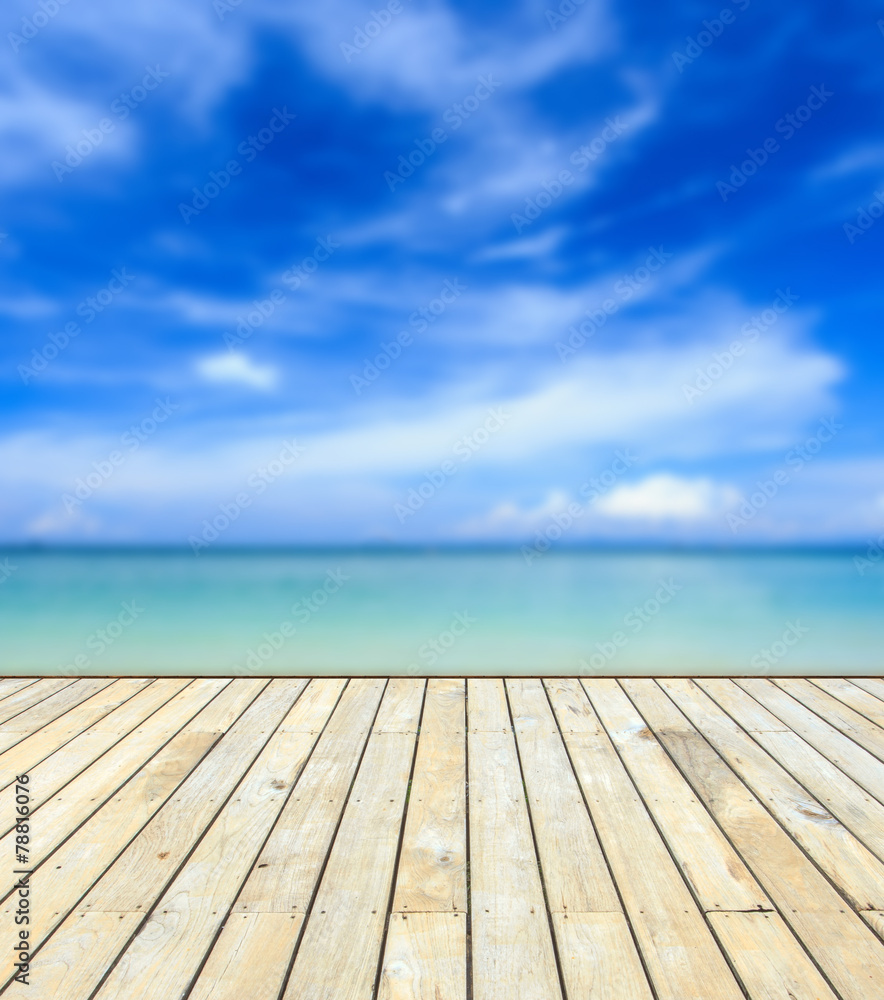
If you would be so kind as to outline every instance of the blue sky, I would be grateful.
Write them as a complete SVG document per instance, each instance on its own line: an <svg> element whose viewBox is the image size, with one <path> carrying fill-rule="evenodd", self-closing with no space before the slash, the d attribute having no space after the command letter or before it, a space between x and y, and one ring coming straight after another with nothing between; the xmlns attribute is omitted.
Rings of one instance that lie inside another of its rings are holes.
<svg viewBox="0 0 884 1000"><path fill-rule="evenodd" d="M859 541L880 533L884 514L884 413L880 404L884 151L880 95L884 86L884 30L871 3L796 5L596 2L296 4L259 0L46 1L5 6L0 67L0 299L2 388L0 538L6 542L291 543L651 540L724 544Z"/></svg>

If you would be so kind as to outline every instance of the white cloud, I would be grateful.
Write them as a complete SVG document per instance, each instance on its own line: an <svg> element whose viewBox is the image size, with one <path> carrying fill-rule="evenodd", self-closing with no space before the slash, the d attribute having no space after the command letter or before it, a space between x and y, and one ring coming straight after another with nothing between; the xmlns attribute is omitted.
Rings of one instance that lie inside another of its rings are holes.
<svg viewBox="0 0 884 1000"><path fill-rule="evenodd" d="M269 365L258 365L243 353L226 352L201 358L197 363L197 371L204 380L212 382L238 382L258 389L267 390L273 388L277 381L278 375L277 369Z"/></svg>
<svg viewBox="0 0 884 1000"><path fill-rule="evenodd" d="M659 520L669 519L690 521L707 519L718 515L740 500L740 493L734 487L716 484L708 478L687 479L668 473L656 473L635 484L622 484L598 500L596 507L603 514L616 518Z"/></svg>

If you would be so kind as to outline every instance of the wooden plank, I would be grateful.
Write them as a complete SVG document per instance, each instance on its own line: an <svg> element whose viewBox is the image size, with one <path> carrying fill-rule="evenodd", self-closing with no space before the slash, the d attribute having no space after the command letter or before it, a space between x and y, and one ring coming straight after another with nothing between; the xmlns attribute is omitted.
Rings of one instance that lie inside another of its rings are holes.
<svg viewBox="0 0 884 1000"><path fill-rule="evenodd" d="M621 913L570 913L554 913L553 918L563 976L568 996L572 1000L652 1000L653 995L640 961L625 916Z"/></svg>
<svg viewBox="0 0 884 1000"><path fill-rule="evenodd" d="M237 678L232 680L224 679L225 685L206 707L189 720L182 731L187 733L202 732L227 733L235 724L237 735L246 735L251 725L250 719L263 710L266 703L257 697L268 689L270 683L264 678ZM163 724L159 719L151 718L146 725L154 729ZM278 712L284 710L277 706L273 716L278 719Z"/></svg>
<svg viewBox="0 0 884 1000"><path fill-rule="evenodd" d="M0 750L6 750L55 720L91 697L114 683L112 679L102 678L80 680L56 692L0 726Z"/></svg>
<svg viewBox="0 0 884 1000"><path fill-rule="evenodd" d="M357 735L364 730L366 737L376 715L377 706L384 694L387 682L384 678L350 678L340 709L333 714L326 727L325 735L343 735L350 736ZM366 717L364 706L369 703L374 703L375 709Z"/></svg>
<svg viewBox="0 0 884 1000"><path fill-rule="evenodd" d="M318 743L234 907L234 912L307 912L332 841L384 688L372 681L351 680ZM297 857L298 863L292 864L292 857Z"/></svg>
<svg viewBox="0 0 884 1000"><path fill-rule="evenodd" d="M61 789L137 727L164 706L169 705L158 721L170 722L177 718L180 725L181 708L193 702L194 696L185 694L186 686L193 682L170 679L170 686L164 687L164 681L158 681L120 708L126 711L120 725L126 724L128 729L117 731L95 731L94 727L74 739L31 769L32 811L49 800ZM0 796L0 815L3 821L0 828L5 836L15 824L11 800L6 796ZM213 688L200 693L192 711L197 711L206 698L210 697ZM113 766L114 756L105 761ZM167 738L176 730L168 729Z"/></svg>
<svg viewBox="0 0 884 1000"><path fill-rule="evenodd" d="M166 742L166 737L136 731L117 743L112 749L39 807L32 809L30 853L30 867L38 865L74 830L90 816ZM202 688L198 682L184 690L191 696L175 706L176 698L158 712L157 717L171 708L177 709L179 728L215 694L219 683L208 680ZM0 851L5 850L8 857L12 857L15 834L14 828L0 840ZM5 873L0 875L0 892L5 894L15 882L15 875Z"/></svg>
<svg viewBox="0 0 884 1000"><path fill-rule="evenodd" d="M511 726L503 682L498 679L482 679L470 678L468 682L468 724L470 732L511 732Z"/></svg>
<svg viewBox="0 0 884 1000"><path fill-rule="evenodd" d="M466 937L466 915L461 912L424 912L420 913L393 913L390 919L378 995L379 1000L467 1000Z"/></svg>
<svg viewBox="0 0 884 1000"><path fill-rule="evenodd" d="M187 1000L242 1000L245 996L251 1000L277 1000L283 985L304 918L302 914L256 913L230 915Z"/></svg>
<svg viewBox="0 0 884 1000"><path fill-rule="evenodd" d="M426 681L421 678L391 678L388 683L382 704L374 724L374 731L381 733L409 732L416 733L420 719L420 706L423 700Z"/></svg>
<svg viewBox="0 0 884 1000"><path fill-rule="evenodd" d="M81 678L64 687L0 725L0 732L5 736L10 735L29 734L49 725L69 711L115 683L113 678Z"/></svg>
<svg viewBox="0 0 884 1000"><path fill-rule="evenodd" d="M621 912L621 906L584 801L541 681L534 679L511 679L506 681L536 841L543 873L548 906L551 912Z"/></svg>
<svg viewBox="0 0 884 1000"><path fill-rule="evenodd" d="M308 683L308 679L300 678L276 678L263 688L259 704L257 700L238 718L235 727L238 735L267 736L276 730L280 717L285 717Z"/></svg>
<svg viewBox="0 0 884 1000"><path fill-rule="evenodd" d="M149 910L192 848L216 817L228 797L255 763L275 726L281 722L290 707L267 685L260 695L243 713L205 759L139 834L90 891L80 908L108 911ZM265 721L268 731L261 734L254 733L255 713L261 712L266 705ZM193 735L203 730L189 731L186 727L181 735ZM244 698L248 698L251 692L243 691Z"/></svg>
<svg viewBox="0 0 884 1000"><path fill-rule="evenodd" d="M241 699L242 715L210 753L137 836L80 903L79 912L94 914L103 934L101 951L77 950L77 916L68 917L37 954L31 967L38 978L44 969L65 965L64 988L60 994L68 1000L87 1000L101 978L132 937L133 923L129 918L118 923L106 915L124 913L133 917L136 928L167 887L170 879L211 821L216 818L226 798L239 782L245 769L258 778L236 802L231 828L242 830L242 799L258 801L259 807L284 795L287 789L274 787L274 782L285 784L278 775L269 778L265 770L257 768L257 758L268 745L272 728L280 722L292 703L280 698L279 690L267 685L258 699L248 707L254 689L250 682L235 689ZM217 843L209 843L211 857L198 869L190 869L189 879L202 875L220 877L229 872L228 859L239 865L243 860L234 843L230 853L218 858ZM182 728L180 736L187 739L210 738L219 713L213 702L206 709L206 720L195 720L195 729ZM265 763L277 762L284 769L291 766L291 748L277 746ZM284 734L283 739L296 741L310 738L304 734ZM206 899L196 898L195 913L200 914ZM232 705L228 700L220 708L228 719ZM305 682L288 693L292 701ZM258 725L270 731L257 734ZM122 903L112 909L108 903Z"/></svg>
<svg viewBox="0 0 884 1000"><path fill-rule="evenodd" d="M92 885L97 881L130 841L161 807L209 751L216 739L212 733L181 733L174 737L123 786L114 797L101 808L36 870L31 878L33 899L43 901L43 905L33 907L29 926L31 947L35 949L69 914ZM0 983L14 975L12 955L3 954L0 960ZM17 903L17 896L14 892L6 901L4 910L11 922Z"/></svg>
<svg viewBox="0 0 884 1000"><path fill-rule="evenodd" d="M18 678L8 677L0 679L0 709L2 709L2 701L13 694L26 687L37 682L40 679L36 677L30 677Z"/></svg>
<svg viewBox="0 0 884 1000"><path fill-rule="evenodd" d="M879 759L884 759L884 730L838 700L804 679L781 678L773 681L792 696Z"/></svg>
<svg viewBox="0 0 884 1000"><path fill-rule="evenodd" d="M695 681L709 697L714 700L737 721L738 727L753 735L771 732L792 732L789 726L729 678L696 678Z"/></svg>
<svg viewBox="0 0 884 1000"><path fill-rule="evenodd" d="M599 727L597 732L565 734L565 740L592 814L658 1000L739 1000L743 995L690 892L635 789L607 734ZM592 709L584 692L584 714Z"/></svg>
<svg viewBox="0 0 884 1000"><path fill-rule="evenodd" d="M29 986L14 981L3 995L18 1000L55 1000L59 998L88 997L98 984L105 970L114 959L118 948L117 942L131 935L142 916L136 913L78 913L72 923L70 931L59 945L48 952L43 950L31 961Z"/></svg>
<svg viewBox="0 0 884 1000"><path fill-rule="evenodd" d="M754 732L754 738L780 765L862 841L880 859L884 860L884 806L819 752L795 733L764 730ZM757 702L731 681L702 681L697 683L719 703L738 724L742 725L754 717ZM744 705L753 714L743 715Z"/></svg>
<svg viewBox="0 0 884 1000"><path fill-rule="evenodd" d="M852 677L850 682L871 694L880 700L884 700L884 679L878 678L870 678Z"/></svg>
<svg viewBox="0 0 884 1000"><path fill-rule="evenodd" d="M580 682L577 678L545 679L544 684L555 713L561 733L596 734L600 732L600 726L597 718L590 706Z"/></svg>
<svg viewBox="0 0 884 1000"><path fill-rule="evenodd" d="M738 727L730 717L705 694L706 682L702 679L695 682L694 695L689 684L681 681L665 682L673 697L731 767L782 825L842 890L857 908L879 908L884 906L884 864L824 805L792 777L784 767ZM778 733L777 745L791 750L797 758L800 753L800 738L794 734Z"/></svg>
<svg viewBox="0 0 884 1000"><path fill-rule="evenodd" d="M549 1000L562 997L548 919L513 735L509 732L475 731L470 720L469 747L470 802L469 809L472 921L473 995L476 1000ZM473 710L473 679L469 683L469 713Z"/></svg>
<svg viewBox="0 0 884 1000"><path fill-rule="evenodd" d="M884 727L884 702L878 698L845 679L831 678L808 678L810 682L880 727Z"/></svg>
<svg viewBox="0 0 884 1000"><path fill-rule="evenodd" d="M771 909L771 904L752 875L680 773L615 679L594 679L583 682L594 708L643 798L674 858L704 911Z"/></svg>
<svg viewBox="0 0 884 1000"><path fill-rule="evenodd" d="M880 801L884 801L884 764L850 738L818 717L803 705L769 680L757 678L747 679L735 679L734 682L758 700L808 743L813 746Z"/></svg>
<svg viewBox="0 0 884 1000"><path fill-rule="evenodd" d="M884 938L884 912L870 911L866 911L862 914L880 937Z"/></svg>
<svg viewBox="0 0 884 1000"><path fill-rule="evenodd" d="M0 786L4 777L25 773L63 746L129 700L151 682L146 679L119 679L48 725L43 727L0 754Z"/></svg>
<svg viewBox="0 0 884 1000"><path fill-rule="evenodd" d="M348 683L345 678L324 678L320 681L312 680L301 694L295 706L280 725L277 732L303 732L320 733L329 715Z"/></svg>
<svg viewBox="0 0 884 1000"><path fill-rule="evenodd" d="M709 918L715 932L731 959L738 975L744 984L751 1000L838 1000L818 970L798 943L777 913L723 912L710 914Z"/></svg>
<svg viewBox="0 0 884 1000"><path fill-rule="evenodd" d="M57 677L41 679L10 696L6 697L0 704L0 723L5 724L16 717L52 695L75 683L76 678L66 677Z"/></svg>
<svg viewBox="0 0 884 1000"><path fill-rule="evenodd" d="M316 733L282 732L272 736L233 795L224 806L189 859L157 903L151 915L133 939L96 995L96 1000L178 1000L185 996L227 913L316 740Z"/></svg>
<svg viewBox="0 0 884 1000"><path fill-rule="evenodd" d="M867 1000L871 996L884 996L884 947L781 827L673 703L644 697L644 689L656 682L633 680L627 682L631 697L704 802L795 933L815 959L844 1000ZM715 704L693 683L676 679L658 681L694 721L702 722L695 707L699 704L710 710ZM689 697L680 698L683 690L687 688Z"/></svg>
<svg viewBox="0 0 884 1000"><path fill-rule="evenodd" d="M466 804L465 685L463 680L431 679L428 684L396 882L393 912L466 912ZM406 942L411 942L419 925L415 923L400 928ZM465 921L461 921L460 928L465 934ZM446 921L445 928L458 925Z"/></svg>
<svg viewBox="0 0 884 1000"><path fill-rule="evenodd" d="M415 748L415 733L382 733L372 732L305 928L285 994L286 1000L352 1000L371 997L380 957L381 940L386 920L407 789ZM414 705L415 715L408 722L409 728L417 728L419 705ZM338 957L333 963L326 959L330 954Z"/></svg>

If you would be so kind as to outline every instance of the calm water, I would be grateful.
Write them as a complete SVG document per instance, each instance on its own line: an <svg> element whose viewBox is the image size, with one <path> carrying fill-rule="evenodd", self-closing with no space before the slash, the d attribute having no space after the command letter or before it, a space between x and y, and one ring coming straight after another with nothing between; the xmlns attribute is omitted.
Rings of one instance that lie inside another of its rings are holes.
<svg viewBox="0 0 884 1000"><path fill-rule="evenodd" d="M345 550L329 552L211 552L196 558L188 552L7 552L0 587L0 656L4 673L384 674L881 673L884 668L884 574L880 564L860 575L849 552L752 553L730 554L647 552L552 552L528 564L519 552L378 553Z"/></svg>

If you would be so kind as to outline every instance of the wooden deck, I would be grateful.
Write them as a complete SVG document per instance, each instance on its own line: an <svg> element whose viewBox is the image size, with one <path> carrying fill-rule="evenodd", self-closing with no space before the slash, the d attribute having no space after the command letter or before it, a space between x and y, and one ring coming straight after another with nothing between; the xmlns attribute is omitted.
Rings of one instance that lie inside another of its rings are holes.
<svg viewBox="0 0 884 1000"><path fill-rule="evenodd" d="M0 781L3 998L79 1000L535 1000L879 1000L884 994L884 683L881 679L389 679L8 679L0 680ZM28 901L29 985L13 980L21 908L17 869L31 870ZM16 777L26 774L31 809L27 864L16 862Z"/></svg>

